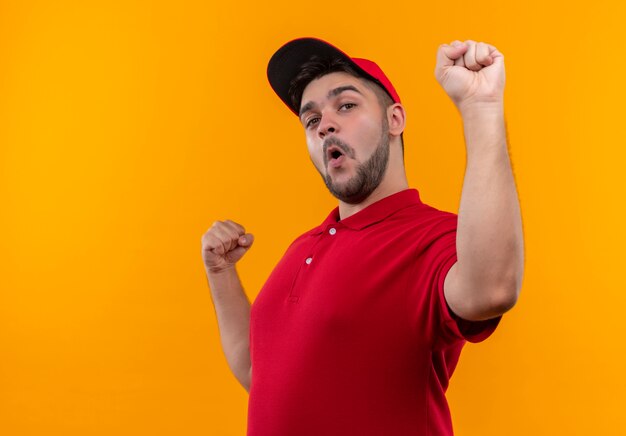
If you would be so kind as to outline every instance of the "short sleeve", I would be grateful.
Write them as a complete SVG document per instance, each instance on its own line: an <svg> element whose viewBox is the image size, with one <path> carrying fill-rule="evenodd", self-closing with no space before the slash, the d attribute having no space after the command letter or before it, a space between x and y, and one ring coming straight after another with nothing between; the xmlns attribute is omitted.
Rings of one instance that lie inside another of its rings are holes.
<svg viewBox="0 0 626 436"><path fill-rule="evenodd" d="M451 310L446 301L444 291L444 282L447 274L457 260L456 245L456 215L453 225L448 223L442 227L441 232L427 249L423 256L423 260L427 263L426 271L430 271L433 275L431 279L426 282L430 284L429 310L430 314L429 319L436 323L433 329L435 336L434 344L436 348L444 348L457 342L463 340L474 343L484 341L493 333L501 320L502 316L480 321L473 321L462 319Z"/></svg>

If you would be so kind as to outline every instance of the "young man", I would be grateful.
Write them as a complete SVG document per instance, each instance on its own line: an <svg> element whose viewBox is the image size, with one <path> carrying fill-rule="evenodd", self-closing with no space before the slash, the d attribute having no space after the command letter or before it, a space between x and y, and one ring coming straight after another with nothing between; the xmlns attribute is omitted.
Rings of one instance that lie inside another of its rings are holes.
<svg viewBox="0 0 626 436"><path fill-rule="evenodd" d="M249 392L248 435L452 435L452 425L445 392L465 341L480 342L488 337L518 298L523 272L523 236L518 200L507 151L503 111L504 57L491 45L468 40L439 46L435 76L463 116L467 152L467 167L458 216L423 204L417 190L408 188L403 159L405 111L391 82L374 62L352 57L320 39L302 38L287 43L273 55L267 69L271 86L304 127L310 158L339 204L320 225L298 237L289 247L250 308L234 266L252 244L254 237L233 221L216 222L202 237L203 255L227 361L238 379Z"/></svg>

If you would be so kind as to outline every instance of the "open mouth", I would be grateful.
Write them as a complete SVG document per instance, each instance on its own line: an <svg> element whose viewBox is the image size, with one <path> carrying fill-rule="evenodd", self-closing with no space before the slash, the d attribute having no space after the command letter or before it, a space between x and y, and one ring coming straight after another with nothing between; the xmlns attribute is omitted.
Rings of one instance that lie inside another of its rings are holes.
<svg viewBox="0 0 626 436"><path fill-rule="evenodd" d="M327 166L331 168L338 168L342 167L346 158L343 152L337 146L332 146L327 149L326 159L327 157Z"/></svg>
<svg viewBox="0 0 626 436"><path fill-rule="evenodd" d="M327 158L329 162L340 158L343 156L343 152L336 146L332 146L327 149Z"/></svg>

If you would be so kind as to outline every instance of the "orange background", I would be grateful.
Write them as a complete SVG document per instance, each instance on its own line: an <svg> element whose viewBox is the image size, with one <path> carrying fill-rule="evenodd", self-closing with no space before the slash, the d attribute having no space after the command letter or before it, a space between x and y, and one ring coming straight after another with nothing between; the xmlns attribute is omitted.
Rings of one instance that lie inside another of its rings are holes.
<svg viewBox="0 0 626 436"><path fill-rule="evenodd" d="M221 350L216 320L202 264L200 238L214 220L231 218L256 235L256 243L238 267L251 301L292 238L320 222L336 204L308 159L303 133L295 118L274 95L264 75L269 56L284 42L305 35L327 39L354 56L375 59L392 79L407 109L406 161L410 185L419 189L424 201L445 210L458 211L465 161L461 118L433 76L437 45L458 39L491 42L505 55L507 80L505 102L510 150L521 202L526 242L526 271L520 300L488 341L466 346L448 392L457 435L625 435L623 415L626 388L623 315L626 298L623 268L626 141L624 118L626 56L622 55L624 3L598 0L585 4L531 0L525 3L447 1L443 3L381 2L207 2L182 0L175 2L81 1L0 1L0 399L0 433L4 435L244 435L248 395L231 374Z"/></svg>

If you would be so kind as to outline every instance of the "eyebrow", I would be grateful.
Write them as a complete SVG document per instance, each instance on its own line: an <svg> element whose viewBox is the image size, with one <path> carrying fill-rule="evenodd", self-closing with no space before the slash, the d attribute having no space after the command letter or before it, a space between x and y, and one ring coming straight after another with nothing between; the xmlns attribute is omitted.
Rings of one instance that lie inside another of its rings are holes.
<svg viewBox="0 0 626 436"><path fill-rule="evenodd" d="M327 95L327 99L330 99L346 91L354 91L362 95L363 95L357 88L352 85L345 85L333 89L329 91ZM299 117L302 117L303 114L308 111L315 107L316 105L312 100L303 105L299 112Z"/></svg>

